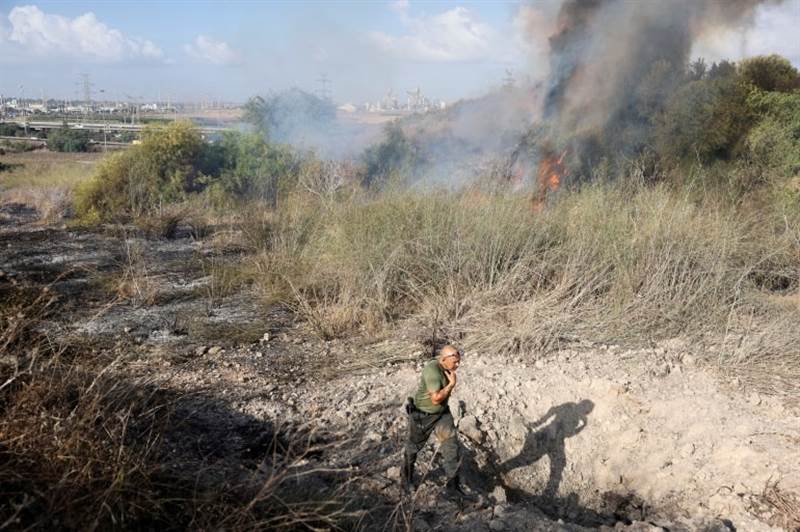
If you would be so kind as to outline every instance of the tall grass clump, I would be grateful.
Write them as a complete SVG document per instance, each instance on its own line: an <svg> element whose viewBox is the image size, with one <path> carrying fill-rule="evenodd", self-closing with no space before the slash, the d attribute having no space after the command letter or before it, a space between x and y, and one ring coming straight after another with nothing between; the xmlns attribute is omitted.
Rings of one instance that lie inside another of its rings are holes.
<svg viewBox="0 0 800 532"><path fill-rule="evenodd" d="M682 191L664 184L653 186L621 183L590 184L573 193L564 194L542 213L533 213L526 197L501 193L394 191L321 206L307 201L294 206L305 218L303 238L296 238L297 224L270 224L272 248L262 247L262 284L289 287L288 298L323 338L339 336L358 329L375 332L409 318L428 324L435 323L465 337L465 343L494 350L555 347L562 343L583 340L622 343L641 343L683 335L724 334L739 324L742 315L767 317L772 311L759 295L765 293L788 293L798 288L798 227L774 208L772 214L746 206ZM290 250L273 246L285 238L293 243ZM284 265L278 270L265 266L279 259Z"/></svg>

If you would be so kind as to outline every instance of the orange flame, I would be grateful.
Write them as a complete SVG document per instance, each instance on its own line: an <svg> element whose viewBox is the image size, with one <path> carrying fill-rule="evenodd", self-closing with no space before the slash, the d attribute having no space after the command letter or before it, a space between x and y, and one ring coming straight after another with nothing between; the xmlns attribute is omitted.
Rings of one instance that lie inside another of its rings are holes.
<svg viewBox="0 0 800 532"><path fill-rule="evenodd" d="M535 212L541 212L545 206L548 191L554 193L559 189L562 179L566 174L566 170L563 163L567 152L565 149L557 158L549 148L543 148L543 156L540 161L537 176L538 191L533 200L533 208Z"/></svg>

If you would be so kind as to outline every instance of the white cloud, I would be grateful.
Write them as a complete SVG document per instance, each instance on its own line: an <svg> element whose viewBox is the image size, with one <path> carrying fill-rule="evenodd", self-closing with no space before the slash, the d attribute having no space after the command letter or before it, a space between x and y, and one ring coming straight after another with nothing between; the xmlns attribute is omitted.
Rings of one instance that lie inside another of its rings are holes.
<svg viewBox="0 0 800 532"><path fill-rule="evenodd" d="M784 56L800 67L800 37L797 32L800 27L800 0L790 0L780 4L766 4L759 6L752 24L747 27L735 29L719 30L702 35L693 47L692 57L703 57L710 61L717 61L722 59L737 60L750 56L776 53Z"/></svg>
<svg viewBox="0 0 800 532"><path fill-rule="evenodd" d="M401 13L406 12L409 6L409 0L394 0L390 5L390 9L397 12Z"/></svg>
<svg viewBox="0 0 800 532"><path fill-rule="evenodd" d="M436 15L419 17L411 17L406 12L407 5L399 2L393 5L395 11L399 11L403 22L408 28L408 34L401 36L395 36L375 31L368 34L373 42L383 50L403 58L415 60L438 62L469 61L489 58L496 52L498 36L493 28L475 18L471 11L463 7L457 7Z"/></svg>
<svg viewBox="0 0 800 532"><path fill-rule="evenodd" d="M111 28L102 22L91 12L72 18L45 13L36 6L19 6L12 9L7 17L11 27L2 28L5 24L0 24L0 43L4 43L3 54L12 53L22 56L37 58L70 57L85 60L103 62L116 62L133 59L162 59L164 55L162 50L151 41L126 36L119 30Z"/></svg>
<svg viewBox="0 0 800 532"><path fill-rule="evenodd" d="M238 54L226 43L222 41L216 41L203 35L198 35L192 43L184 45L185 52L192 57L198 60L208 62L217 65L225 65L237 63L240 59Z"/></svg>

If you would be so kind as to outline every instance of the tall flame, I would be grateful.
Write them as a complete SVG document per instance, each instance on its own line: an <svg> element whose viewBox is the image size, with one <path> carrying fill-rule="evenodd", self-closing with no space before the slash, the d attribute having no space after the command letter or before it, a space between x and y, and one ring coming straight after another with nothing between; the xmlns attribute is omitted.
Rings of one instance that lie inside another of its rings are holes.
<svg viewBox="0 0 800 532"><path fill-rule="evenodd" d="M549 148L545 147L542 151L542 157L540 161L537 173L537 191L536 195L533 199L533 210L536 212L541 212L545 205L548 192L555 193L560 188L562 179L566 176L566 170L564 166L564 160L567 152L565 149L558 157Z"/></svg>

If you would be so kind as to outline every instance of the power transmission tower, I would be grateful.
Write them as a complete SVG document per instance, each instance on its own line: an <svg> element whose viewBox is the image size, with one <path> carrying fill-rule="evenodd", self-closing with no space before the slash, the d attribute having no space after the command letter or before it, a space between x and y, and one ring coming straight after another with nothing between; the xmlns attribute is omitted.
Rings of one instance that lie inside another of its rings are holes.
<svg viewBox="0 0 800 532"><path fill-rule="evenodd" d="M331 98L331 93L329 88L330 80L324 72L316 81L319 83L318 95L321 99L330 100Z"/></svg>
<svg viewBox="0 0 800 532"><path fill-rule="evenodd" d="M76 84L78 87L78 91L82 96L86 112L87 115L92 109L92 88L94 85L91 81L88 73L80 73L78 82Z"/></svg>

